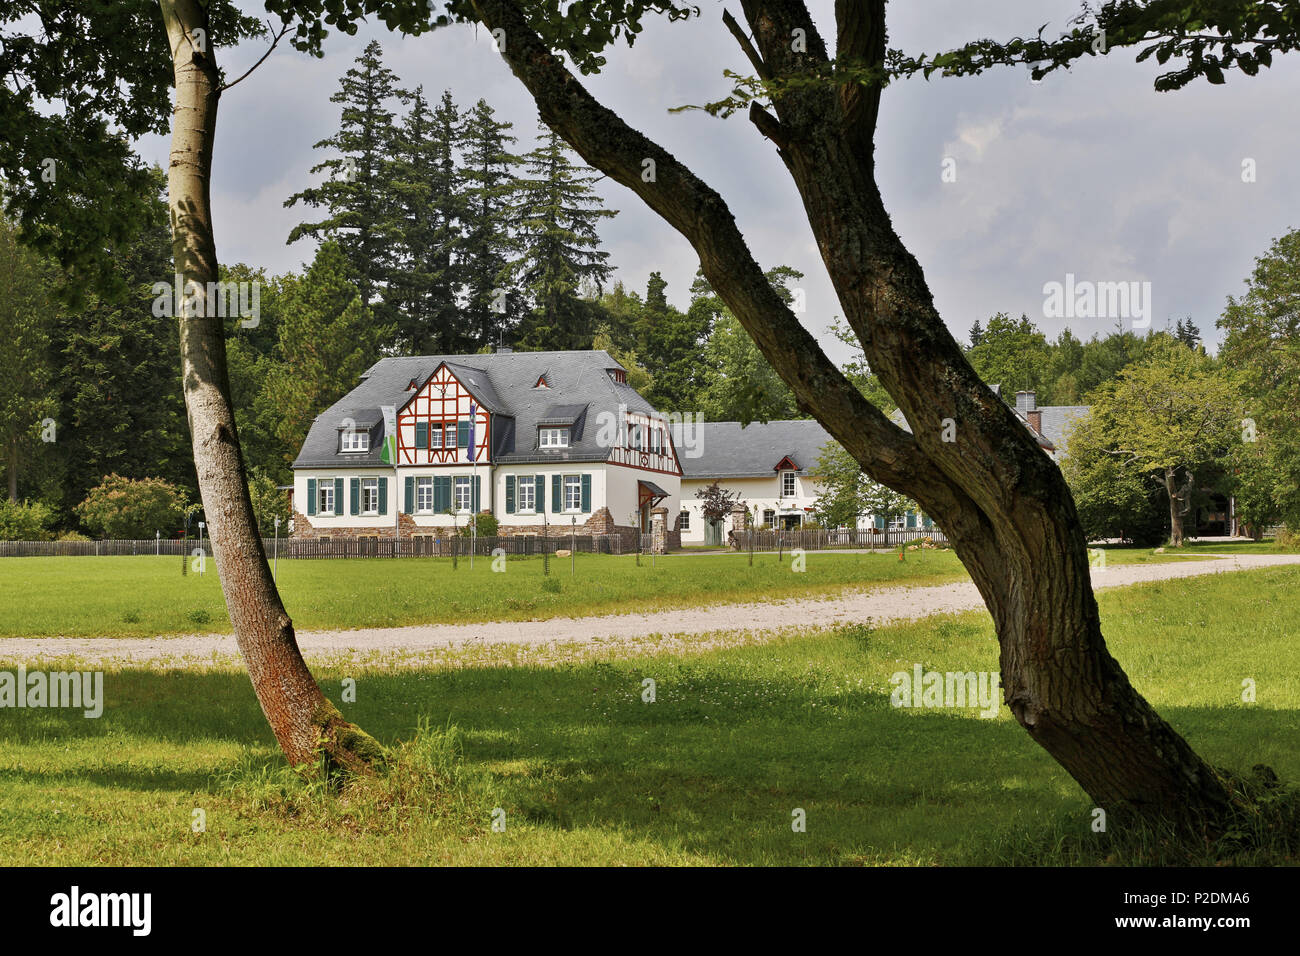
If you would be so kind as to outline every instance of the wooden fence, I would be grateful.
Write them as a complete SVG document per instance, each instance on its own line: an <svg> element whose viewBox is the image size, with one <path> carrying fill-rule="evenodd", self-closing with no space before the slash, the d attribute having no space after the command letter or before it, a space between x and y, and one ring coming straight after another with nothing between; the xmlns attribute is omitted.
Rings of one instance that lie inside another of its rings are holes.
<svg viewBox="0 0 1300 956"><path fill-rule="evenodd" d="M437 557L468 556L472 550L477 555L489 556L498 549L511 556L539 555L569 549L582 553L624 554L621 535L552 534L547 536L533 535L478 537L428 535L397 540L381 537L311 539L299 538L262 539L267 554L292 559L432 556ZM45 541L0 541L0 557L59 556L196 555L200 545L196 538L156 540ZM202 542L203 553L212 556L211 540L206 538Z"/></svg>
<svg viewBox="0 0 1300 956"><path fill-rule="evenodd" d="M940 546L948 546L947 537L937 528L925 529L858 529L752 530L729 534L728 538L729 546L738 551L814 550L845 549L891 549L925 540Z"/></svg>

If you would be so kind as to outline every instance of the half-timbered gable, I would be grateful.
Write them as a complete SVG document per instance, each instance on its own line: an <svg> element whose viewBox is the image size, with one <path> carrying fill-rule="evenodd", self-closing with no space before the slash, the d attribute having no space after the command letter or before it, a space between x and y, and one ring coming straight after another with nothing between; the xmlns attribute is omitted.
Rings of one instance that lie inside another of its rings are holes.
<svg viewBox="0 0 1300 956"><path fill-rule="evenodd" d="M500 411L485 404L484 394L495 398L487 373L442 362L428 378L417 388L397 415L397 465L457 465L475 462L486 464L491 460L492 422L493 413Z"/></svg>

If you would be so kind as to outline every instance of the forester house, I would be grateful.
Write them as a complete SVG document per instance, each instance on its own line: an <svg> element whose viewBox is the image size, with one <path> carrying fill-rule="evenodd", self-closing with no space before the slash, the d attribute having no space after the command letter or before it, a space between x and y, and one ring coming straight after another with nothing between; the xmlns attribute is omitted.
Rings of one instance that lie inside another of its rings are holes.
<svg viewBox="0 0 1300 956"><path fill-rule="evenodd" d="M561 533L633 535L652 532L656 514L663 523L664 545L679 544L673 525L677 512L682 470L668 423L626 382L626 370L604 351L519 352L503 349L491 354L384 358L368 369L357 387L315 419L294 466L294 535L298 537L444 537L482 511L496 516L500 535Z"/></svg>

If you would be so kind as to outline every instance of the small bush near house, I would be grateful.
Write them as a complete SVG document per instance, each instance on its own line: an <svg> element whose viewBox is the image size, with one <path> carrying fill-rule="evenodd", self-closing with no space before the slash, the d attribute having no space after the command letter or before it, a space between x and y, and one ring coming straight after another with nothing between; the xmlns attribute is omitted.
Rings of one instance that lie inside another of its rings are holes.
<svg viewBox="0 0 1300 956"><path fill-rule="evenodd" d="M3 499L0 503L0 540L46 540L50 538L49 526L53 523L54 514L48 507L39 502L12 502Z"/></svg>
<svg viewBox="0 0 1300 956"><path fill-rule="evenodd" d="M471 531L472 525L468 522L458 530L458 534L465 537L475 534L479 537L492 537L497 535L499 526L498 518L489 513L480 513L475 516L474 524L477 530Z"/></svg>
<svg viewBox="0 0 1300 956"><path fill-rule="evenodd" d="M1274 550L1283 551L1300 551L1300 534L1288 528L1283 528L1278 530L1274 537L1273 546Z"/></svg>
<svg viewBox="0 0 1300 956"><path fill-rule="evenodd" d="M158 530L167 538L182 520L185 506L184 491L161 479L151 478L132 480L114 474L106 477L75 509L82 523L93 532L112 539L134 539L153 538Z"/></svg>

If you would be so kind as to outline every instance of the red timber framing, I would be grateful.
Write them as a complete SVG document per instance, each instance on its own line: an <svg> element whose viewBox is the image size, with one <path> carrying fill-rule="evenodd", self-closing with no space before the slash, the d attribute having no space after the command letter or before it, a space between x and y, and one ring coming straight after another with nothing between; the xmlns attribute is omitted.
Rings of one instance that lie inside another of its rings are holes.
<svg viewBox="0 0 1300 956"><path fill-rule="evenodd" d="M787 470L794 471L798 471L799 467L788 454L779 461L773 470L778 472Z"/></svg>
<svg viewBox="0 0 1300 956"><path fill-rule="evenodd" d="M488 464L491 438L491 413L456 377L444 363L429 378L398 413L397 464L402 465L464 465L476 460L481 464ZM477 459L472 459L469 448L459 448L457 442L457 423L470 421L470 404L476 405L474 437L477 448ZM417 447L417 430L425 431L425 447ZM434 429L442 430L442 443L436 443L430 436Z"/></svg>
<svg viewBox="0 0 1300 956"><path fill-rule="evenodd" d="M627 411L618 438L607 459L608 463L664 474L680 476L682 472L672 439L670 424L667 420L644 413ZM658 432L658 452L654 451L655 445L651 434Z"/></svg>

